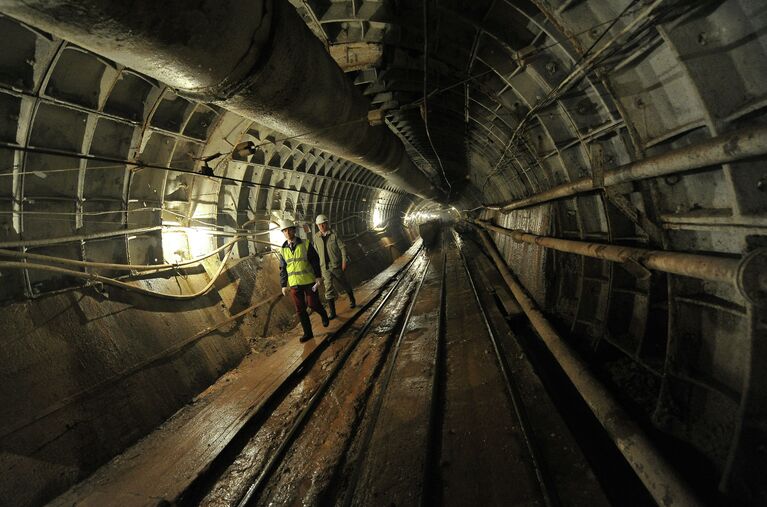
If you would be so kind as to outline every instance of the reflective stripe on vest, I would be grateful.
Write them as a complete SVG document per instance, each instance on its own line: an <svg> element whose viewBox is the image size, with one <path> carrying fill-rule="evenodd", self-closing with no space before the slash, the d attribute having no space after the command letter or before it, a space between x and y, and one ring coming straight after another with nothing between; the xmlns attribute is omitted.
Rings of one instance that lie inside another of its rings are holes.
<svg viewBox="0 0 767 507"><path fill-rule="evenodd" d="M309 285L314 283L315 277L314 272L308 258L308 254L309 240L297 244L295 250L291 252L290 247L282 247L281 252L286 264L286 268L288 276L288 285L292 287L299 285Z"/></svg>

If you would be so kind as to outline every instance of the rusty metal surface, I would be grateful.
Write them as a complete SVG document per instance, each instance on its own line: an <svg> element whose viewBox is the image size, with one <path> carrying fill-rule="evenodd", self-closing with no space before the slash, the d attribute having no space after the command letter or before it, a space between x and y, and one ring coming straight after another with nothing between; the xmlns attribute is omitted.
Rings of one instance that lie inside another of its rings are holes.
<svg viewBox="0 0 767 507"><path fill-rule="evenodd" d="M198 10L183 1L164 8L184 15L167 17L165 10L157 10L151 0L127 5L93 0L84 6L81 2L22 3L6 0L0 6L0 11L133 68L176 89L179 94L197 100L214 103L248 117L289 136L301 136L302 141L359 163L391 181L394 185L426 198L438 198L439 194L426 177L407 157L402 143L385 127L368 125L368 102L349 80L286 0L246 3L229 2L212 8L200 5Z"/></svg>
<svg viewBox="0 0 767 507"><path fill-rule="evenodd" d="M513 241L507 235L497 235L496 239L500 250L511 266L514 266L521 280L526 286L537 303L542 305L546 301L547 289L546 265L548 256L544 247L534 244L523 244ZM546 234L550 233L551 221L550 210L545 206L521 211L499 218L504 227L534 231L538 234Z"/></svg>
<svg viewBox="0 0 767 507"><path fill-rule="evenodd" d="M675 252L652 250L614 245L584 242L544 236L528 233L522 230L514 230L496 226L487 222L478 221L474 222L491 231L510 237L517 242L531 244L565 252L621 263L637 262L651 269L717 282L733 284L738 284L738 275L741 269L741 259L708 256ZM762 276L755 276L753 284L763 283ZM753 267L747 271L758 271L758 267Z"/></svg>
<svg viewBox="0 0 767 507"><path fill-rule="evenodd" d="M510 270L496 249L488 233L482 231L480 235L487 251L492 257L507 284L538 334L571 380L593 412L642 481L658 504L664 506L686 506L701 505L698 499L659 452L636 423L621 407L605 387L589 373L587 365L572 352Z"/></svg>
<svg viewBox="0 0 767 507"><path fill-rule="evenodd" d="M754 127L730 133L690 146L654 156L607 171L603 174L603 185L610 186L626 182L672 175L677 173L736 161L767 154L767 127ZM592 178L583 178L538 193L531 197L517 200L505 204L489 206L489 208L506 212L598 189Z"/></svg>

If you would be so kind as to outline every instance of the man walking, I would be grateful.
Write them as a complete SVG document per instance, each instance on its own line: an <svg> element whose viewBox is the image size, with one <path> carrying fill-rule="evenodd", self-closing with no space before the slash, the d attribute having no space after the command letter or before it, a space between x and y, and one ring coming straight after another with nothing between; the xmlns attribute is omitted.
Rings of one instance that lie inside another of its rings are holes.
<svg viewBox="0 0 767 507"><path fill-rule="evenodd" d="M280 280L283 297L290 293L303 329L303 336L299 339L302 343L314 337L310 319L306 309L307 305L320 315L324 327L329 326L329 318L320 302L318 293L319 287L322 282L320 263L320 258L309 240L303 241L296 235L296 224L289 220L280 220L279 226L286 239L280 250Z"/></svg>
<svg viewBox="0 0 767 507"><path fill-rule="evenodd" d="M318 214L316 221L320 232L314 234L314 242L317 247L325 289L325 295L329 309L329 320L336 317L335 302L337 295L334 285L336 283L348 294L351 308L356 308L356 303L352 288L344 273L347 267L347 258L345 246L339 237L330 228L327 216Z"/></svg>

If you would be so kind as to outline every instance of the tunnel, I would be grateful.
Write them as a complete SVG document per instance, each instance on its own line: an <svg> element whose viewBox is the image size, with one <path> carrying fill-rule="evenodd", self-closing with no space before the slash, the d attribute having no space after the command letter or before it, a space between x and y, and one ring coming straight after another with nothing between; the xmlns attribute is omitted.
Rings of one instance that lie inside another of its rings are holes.
<svg viewBox="0 0 767 507"><path fill-rule="evenodd" d="M0 505L218 505L571 505L767 505L767 3L752 0L0 0ZM329 256L331 240L345 246L337 267Z"/></svg>

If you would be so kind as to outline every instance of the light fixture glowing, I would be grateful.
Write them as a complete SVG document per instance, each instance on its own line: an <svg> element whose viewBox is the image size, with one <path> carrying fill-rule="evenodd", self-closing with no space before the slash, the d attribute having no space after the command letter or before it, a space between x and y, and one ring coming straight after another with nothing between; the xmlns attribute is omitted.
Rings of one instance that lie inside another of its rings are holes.
<svg viewBox="0 0 767 507"><path fill-rule="evenodd" d="M379 207L377 206L374 208L372 220L374 228L378 228L383 224L384 220L383 215L383 210Z"/></svg>
<svg viewBox="0 0 767 507"><path fill-rule="evenodd" d="M162 233L162 241L164 262L169 263L176 263L205 255L215 248L213 240L214 239L210 229L193 227L183 227L178 221L170 220L166 220L162 223L165 227Z"/></svg>
<svg viewBox="0 0 767 507"><path fill-rule="evenodd" d="M269 241L272 245L273 250L279 249L286 239L283 233L276 224L270 224L269 237Z"/></svg>
<svg viewBox="0 0 767 507"><path fill-rule="evenodd" d="M181 262L190 258L189 249L189 243L185 232L178 230L173 230L169 231L163 231L162 238L163 255L165 263L176 263Z"/></svg>
<svg viewBox="0 0 767 507"><path fill-rule="evenodd" d="M194 228L186 230L187 239L189 247L189 253L191 257L199 257L206 254L215 248L213 244L213 236L209 230Z"/></svg>

